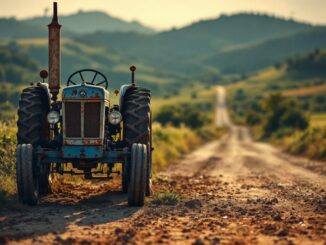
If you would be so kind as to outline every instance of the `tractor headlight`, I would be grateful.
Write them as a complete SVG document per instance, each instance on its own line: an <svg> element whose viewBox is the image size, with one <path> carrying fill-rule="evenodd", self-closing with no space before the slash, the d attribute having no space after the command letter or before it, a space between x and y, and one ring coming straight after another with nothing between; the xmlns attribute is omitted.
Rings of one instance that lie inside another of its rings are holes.
<svg viewBox="0 0 326 245"><path fill-rule="evenodd" d="M120 112L118 111L112 111L109 115L109 122L113 125L118 125L121 121L122 120L122 116Z"/></svg>
<svg viewBox="0 0 326 245"><path fill-rule="evenodd" d="M60 116L58 112L56 111L50 111L47 116L47 119L49 123L53 125L59 122L60 118Z"/></svg>

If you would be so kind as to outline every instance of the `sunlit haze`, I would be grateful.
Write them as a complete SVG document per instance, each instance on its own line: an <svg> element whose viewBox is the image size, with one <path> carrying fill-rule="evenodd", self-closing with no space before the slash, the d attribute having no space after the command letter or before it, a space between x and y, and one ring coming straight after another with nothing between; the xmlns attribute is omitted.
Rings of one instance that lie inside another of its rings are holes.
<svg viewBox="0 0 326 245"><path fill-rule="evenodd" d="M226 0L166 0L162 1L154 0L82 0L58 0L60 10L60 14L70 14L82 10L86 11L91 10L99 10L104 11L114 16L130 21L135 20L156 29L166 29L183 26L195 21L202 19L213 18L225 13L227 14L239 12L261 12L273 14L289 18L291 17L300 20L314 23L315 24L326 24L326 18L325 12L326 8L326 0ZM46 0L14 0L8 1L2 0L0 12L0 16L23 18L44 14L47 7L51 7L52 1Z"/></svg>

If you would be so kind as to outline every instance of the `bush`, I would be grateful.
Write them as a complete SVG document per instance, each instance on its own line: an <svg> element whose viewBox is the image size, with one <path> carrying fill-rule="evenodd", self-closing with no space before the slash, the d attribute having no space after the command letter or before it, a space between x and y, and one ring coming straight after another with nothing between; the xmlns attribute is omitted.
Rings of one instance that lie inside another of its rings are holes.
<svg viewBox="0 0 326 245"><path fill-rule="evenodd" d="M179 104L181 105L173 106L163 106L157 114L155 118L155 120L165 126L169 124L174 126L176 127L180 127L181 125L185 125L193 129L196 129L201 127L210 122L209 117L208 119L207 113L203 112L198 106L186 104Z"/></svg>
<svg viewBox="0 0 326 245"><path fill-rule="evenodd" d="M250 111L246 114L246 119L245 119L247 124L251 126L252 126L256 125L261 124L262 120L262 118L261 114L255 111L252 110Z"/></svg>
<svg viewBox="0 0 326 245"><path fill-rule="evenodd" d="M295 154L308 156L309 157L313 159L326 160L326 127L320 127L318 128L313 128L306 130L297 136L293 141L288 147L288 151Z"/></svg>
<svg viewBox="0 0 326 245"><path fill-rule="evenodd" d="M261 116L263 119L262 124L264 135L265 137L269 137L275 132L283 128L291 128L300 130L304 130L309 126L309 122L307 117L304 113L298 101L296 100L287 98L278 93L276 94L272 94L267 98L262 101L262 107L263 111Z"/></svg>

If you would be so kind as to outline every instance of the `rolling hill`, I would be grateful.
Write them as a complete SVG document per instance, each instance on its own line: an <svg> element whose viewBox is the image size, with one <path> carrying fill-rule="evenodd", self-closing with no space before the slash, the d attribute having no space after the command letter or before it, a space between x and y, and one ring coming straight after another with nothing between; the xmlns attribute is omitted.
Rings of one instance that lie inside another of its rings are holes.
<svg viewBox="0 0 326 245"><path fill-rule="evenodd" d="M148 27L146 27L138 22L128 22L111 16L103 12L98 11L86 12L80 11L74 14L64 16L60 16L60 23L62 23L65 29L72 33L78 34L82 34L91 33L99 31L114 32L118 31L121 32L137 32L145 34L149 34L154 33L154 30ZM51 21L50 17L35 17L28 19L22 20L21 22L27 25L32 26L42 27L50 23Z"/></svg>
<svg viewBox="0 0 326 245"><path fill-rule="evenodd" d="M137 71L136 78L140 86L145 86L151 89L155 95L159 94L164 96L164 93L171 93L188 84L184 81L190 81L189 77L168 71L164 70L158 70L150 66L141 64L140 60L127 58L114 52L110 52L101 47L92 47L66 38L61 40L61 84L64 85L69 75L77 70L89 68L97 69L106 74L110 82L109 87L110 90L119 88L123 84L130 82L130 74L129 67L133 64L137 64ZM4 82L18 85L22 84L26 85L30 83L39 80L38 74L41 69L47 69L48 56L47 55L47 46L48 40L45 38L41 39L18 39L14 42L4 41L0 42L0 59L1 63L0 68L0 83Z"/></svg>
<svg viewBox="0 0 326 245"><path fill-rule="evenodd" d="M35 38L42 36L47 35L47 30L43 26L33 27L19 21L13 18L0 18L0 38L6 39L15 38L20 38L24 37Z"/></svg>
<svg viewBox="0 0 326 245"><path fill-rule="evenodd" d="M265 15L243 14L228 16L223 16L217 19L201 21L180 29L176 29L151 35L144 35L137 33L115 33L99 32L80 36L76 38L79 42L84 42L90 45L102 46L109 50L114 50L120 53L126 53L141 60L146 64L158 67L163 67L180 72L186 72L191 74L200 73L200 70L205 68L204 60L213 54L218 54L224 50L229 49L236 46L261 42L274 38L290 35L299 32L312 29L311 25L290 20L281 19Z"/></svg>
<svg viewBox="0 0 326 245"><path fill-rule="evenodd" d="M308 24L259 14L239 14L227 16L222 16L216 19L199 21L183 28L157 33L128 31L122 28L133 28L130 23L120 21L100 12L80 12L74 15L62 16L60 21L64 26L63 30L62 55L63 79L75 70L87 67L99 69L109 74L113 81L114 87L123 81L128 81L130 75L128 69L129 65L136 64L142 69L139 79L149 86L154 92L171 90L176 91L181 87L186 86L196 80L206 84L212 84L224 80L224 76L230 74L247 74L273 65L289 57L315 49L325 47L326 39L326 28L313 26ZM45 25L50 21L46 18L38 17L26 20L4 19L0 20L0 31L2 40L14 39L22 47L32 60L34 60L43 67L47 66L47 29ZM106 24L118 22L117 26ZM120 32L114 32L114 28L118 28ZM83 34L90 31L97 31L93 33ZM77 33L70 32L73 28ZM121 24L126 27L117 27Z"/></svg>
<svg viewBox="0 0 326 245"><path fill-rule="evenodd" d="M257 101L266 96L272 93L281 93L286 96L298 98L301 102L303 109L312 113L326 113L326 82L325 77L326 49L322 50L316 50L294 58L288 59L276 66L265 69L242 80L229 85L228 84L229 99L230 107L235 114L243 116L248 110L257 108ZM305 66L305 70L301 68Z"/></svg>
<svg viewBox="0 0 326 245"><path fill-rule="evenodd" d="M248 73L256 71L272 65L292 56L301 55L311 51L317 48L326 48L326 28L322 27L316 27L308 30L299 32L281 37L274 38L264 41L233 49L220 52L207 59L205 63L215 67L219 67L224 73Z"/></svg>
<svg viewBox="0 0 326 245"><path fill-rule="evenodd" d="M63 25L62 34L65 37L71 37L78 34L83 34L92 33L97 31L116 32L116 31L123 32L138 32L144 34L149 34L154 33L154 30L137 22L128 22L111 16L103 12L80 12L73 14L64 16L60 16L60 21ZM47 26L51 21L51 17L34 17L29 19L19 20L12 18L0 18L0 38L43 38L47 36Z"/></svg>

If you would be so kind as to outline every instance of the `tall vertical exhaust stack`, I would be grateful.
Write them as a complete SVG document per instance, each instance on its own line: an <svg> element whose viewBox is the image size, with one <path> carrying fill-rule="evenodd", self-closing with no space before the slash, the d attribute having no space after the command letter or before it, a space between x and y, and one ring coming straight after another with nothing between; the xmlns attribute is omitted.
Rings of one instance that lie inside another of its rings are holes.
<svg viewBox="0 0 326 245"><path fill-rule="evenodd" d="M60 32L61 26L58 22L57 6L57 2L53 2L53 16L52 21L48 26L49 39L48 48L48 59L49 81L49 87L52 98L53 101L56 102L60 87Z"/></svg>

